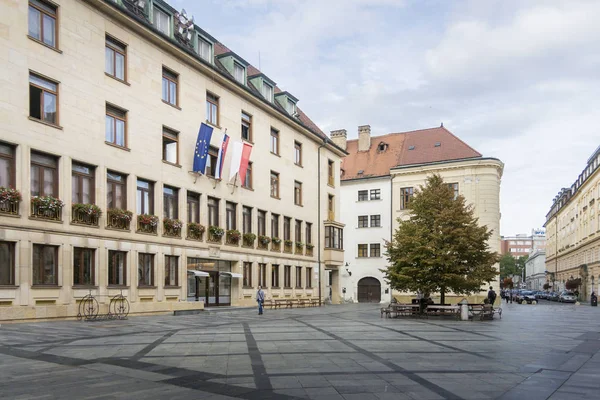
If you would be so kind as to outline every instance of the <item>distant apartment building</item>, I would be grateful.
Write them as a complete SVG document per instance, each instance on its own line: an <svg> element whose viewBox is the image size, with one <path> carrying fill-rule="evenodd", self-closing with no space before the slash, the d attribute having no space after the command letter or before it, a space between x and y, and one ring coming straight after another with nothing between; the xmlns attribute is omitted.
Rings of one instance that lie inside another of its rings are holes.
<svg viewBox="0 0 600 400"><path fill-rule="evenodd" d="M501 255L509 254L516 258L523 256L529 256L534 250L544 250L546 246L545 230L541 229L532 229L531 235L525 234L518 234L514 236L501 236Z"/></svg>
<svg viewBox="0 0 600 400"><path fill-rule="evenodd" d="M548 238L546 249L546 269L548 273L548 281L558 290L564 289L567 280L580 278L581 282L580 293L583 298L588 298L592 291L599 293L600 289L600 147L598 147L587 160L586 165L574 183L569 188L562 188L553 200L551 208L547 214L545 227Z"/></svg>
<svg viewBox="0 0 600 400"><path fill-rule="evenodd" d="M545 250L538 249L533 251L529 256L526 262L525 274L526 284L528 289L535 290L543 290L546 279Z"/></svg>

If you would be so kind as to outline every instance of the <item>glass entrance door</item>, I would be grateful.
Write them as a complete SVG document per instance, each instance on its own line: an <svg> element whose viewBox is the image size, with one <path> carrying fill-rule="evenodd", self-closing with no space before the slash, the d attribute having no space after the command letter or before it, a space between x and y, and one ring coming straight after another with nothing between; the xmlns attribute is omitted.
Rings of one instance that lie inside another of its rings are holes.
<svg viewBox="0 0 600 400"><path fill-rule="evenodd" d="M207 299L206 305L218 305L217 298L218 300L218 286L217 282L218 276L218 272L209 272L209 277L203 278L206 282L205 284L205 288Z"/></svg>

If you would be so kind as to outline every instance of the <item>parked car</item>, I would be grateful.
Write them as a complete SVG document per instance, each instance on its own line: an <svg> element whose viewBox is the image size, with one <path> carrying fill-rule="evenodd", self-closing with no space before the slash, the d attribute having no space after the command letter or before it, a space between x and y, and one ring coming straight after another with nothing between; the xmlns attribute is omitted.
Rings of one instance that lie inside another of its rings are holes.
<svg viewBox="0 0 600 400"><path fill-rule="evenodd" d="M517 302L521 305L524 301L528 304L532 304L533 301L536 301L535 293L532 291L521 291L517 296Z"/></svg>
<svg viewBox="0 0 600 400"><path fill-rule="evenodd" d="M558 296L559 294L555 292L552 292L548 294L547 299L551 301L558 301Z"/></svg>
<svg viewBox="0 0 600 400"><path fill-rule="evenodd" d="M558 301L564 303L574 303L578 300L577 299L574 293L569 291L563 291L558 297Z"/></svg>

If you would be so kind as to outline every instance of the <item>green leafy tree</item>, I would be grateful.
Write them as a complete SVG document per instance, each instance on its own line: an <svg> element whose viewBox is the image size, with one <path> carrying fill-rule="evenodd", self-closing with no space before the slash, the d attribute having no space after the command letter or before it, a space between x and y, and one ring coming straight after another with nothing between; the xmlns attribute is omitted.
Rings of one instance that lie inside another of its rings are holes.
<svg viewBox="0 0 600 400"><path fill-rule="evenodd" d="M424 293L440 292L442 304L448 291L466 295L479 292L483 284L495 280L498 274L494 266L498 259L497 253L490 251L487 241L493 233L484 226L479 226L471 206L466 205L464 197L458 196L455 200L453 191L438 174L428 177L425 186L416 191L411 203L411 215L408 221L399 220L399 227L395 232L391 242L386 243L386 255L390 265L382 271L393 288L402 291L420 291Z"/></svg>
<svg viewBox="0 0 600 400"><path fill-rule="evenodd" d="M499 261L500 271L500 277L503 278L511 276L516 274L516 260L511 254L506 254L501 257Z"/></svg>
<svg viewBox="0 0 600 400"><path fill-rule="evenodd" d="M522 276L524 271L526 267L526 262L528 258L528 256L519 256L521 257L517 258L515 262L516 272L517 275Z"/></svg>

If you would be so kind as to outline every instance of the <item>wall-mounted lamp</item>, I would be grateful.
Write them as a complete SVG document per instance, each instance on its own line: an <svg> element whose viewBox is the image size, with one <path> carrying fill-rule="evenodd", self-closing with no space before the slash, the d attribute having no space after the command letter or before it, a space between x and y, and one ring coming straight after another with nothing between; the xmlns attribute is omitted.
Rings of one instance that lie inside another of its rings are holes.
<svg viewBox="0 0 600 400"><path fill-rule="evenodd" d="M352 274L347 268L346 271L350 277L351 275L352 277Z"/></svg>

